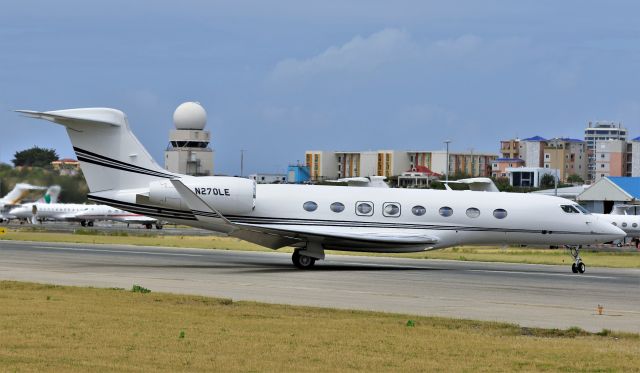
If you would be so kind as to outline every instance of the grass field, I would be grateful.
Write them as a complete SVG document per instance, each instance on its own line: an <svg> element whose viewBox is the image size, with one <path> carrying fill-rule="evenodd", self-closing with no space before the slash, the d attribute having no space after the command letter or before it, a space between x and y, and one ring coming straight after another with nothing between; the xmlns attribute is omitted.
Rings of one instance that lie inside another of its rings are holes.
<svg viewBox="0 0 640 373"><path fill-rule="evenodd" d="M0 281L0 371L203 371L343 371L545 371L640 372L640 335L607 333L591 334L575 328L567 330L530 329L506 324L367 312L273 305L202 297L103 289L69 287Z"/></svg>
<svg viewBox="0 0 640 373"><path fill-rule="evenodd" d="M0 240L24 240L48 242L92 243L99 244L122 244L148 246L157 246L235 250L272 251L266 248L230 237L208 236L166 236L150 234L146 235L124 235L120 233L96 234L92 231L78 231L81 233L57 233L23 230L9 230ZM384 256L429 259L441 259L475 261L541 264L567 265L571 264L571 258L564 249L555 250L526 248L468 247L458 247L435 251L404 254L396 254L348 253L328 250L327 254L338 254ZM588 266L612 267L617 268L640 268L640 252L591 252L583 250L582 257ZM284 252L293 252L289 247L278 250Z"/></svg>

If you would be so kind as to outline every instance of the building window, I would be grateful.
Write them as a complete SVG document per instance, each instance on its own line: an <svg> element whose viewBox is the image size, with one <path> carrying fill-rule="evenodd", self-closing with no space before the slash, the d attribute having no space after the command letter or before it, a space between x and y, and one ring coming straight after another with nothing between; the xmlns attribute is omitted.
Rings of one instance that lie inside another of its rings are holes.
<svg viewBox="0 0 640 373"><path fill-rule="evenodd" d="M303 209L309 212L315 211L316 210L318 206L317 203L316 203L312 201L308 201L303 204Z"/></svg>
<svg viewBox="0 0 640 373"><path fill-rule="evenodd" d="M504 209L495 209L493 212L493 216L498 219L504 219L506 216L507 218L507 211Z"/></svg>
<svg viewBox="0 0 640 373"><path fill-rule="evenodd" d="M344 204L343 204L339 202L335 202L330 205L330 209L334 212L338 213L342 212L345 208Z"/></svg>
<svg viewBox="0 0 640 373"><path fill-rule="evenodd" d="M480 216L480 210L472 207L473 208L468 208L466 211L466 215L471 218L476 218Z"/></svg>
<svg viewBox="0 0 640 373"><path fill-rule="evenodd" d="M373 207L373 203L371 202L357 202L356 205L356 214L362 216L369 216L373 215L374 208Z"/></svg>
<svg viewBox="0 0 640 373"><path fill-rule="evenodd" d="M439 210L439 214L444 217L448 217L453 215L453 209L449 207L445 206L446 207L441 207Z"/></svg>
<svg viewBox="0 0 640 373"><path fill-rule="evenodd" d="M425 214L426 212L426 208L422 206L418 205L412 208L412 213L417 216L421 216Z"/></svg>
<svg viewBox="0 0 640 373"><path fill-rule="evenodd" d="M400 204L394 202L390 202L388 203L384 203L383 208L383 215L387 217L399 217L401 214L401 208Z"/></svg>

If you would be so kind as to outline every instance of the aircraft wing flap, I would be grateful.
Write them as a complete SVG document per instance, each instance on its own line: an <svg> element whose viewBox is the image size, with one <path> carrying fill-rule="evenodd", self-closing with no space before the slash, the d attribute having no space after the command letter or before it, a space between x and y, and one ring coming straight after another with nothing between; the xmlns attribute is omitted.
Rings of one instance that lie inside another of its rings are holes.
<svg viewBox="0 0 640 373"><path fill-rule="evenodd" d="M286 228L275 225L273 226L263 225L262 228L282 231L285 230L293 237L297 237L312 236L315 240L324 238L325 241L349 241L385 245L432 245L438 243L439 239L432 235L423 233L415 230L403 229L382 230L378 229L348 227L340 228L300 226L290 226Z"/></svg>

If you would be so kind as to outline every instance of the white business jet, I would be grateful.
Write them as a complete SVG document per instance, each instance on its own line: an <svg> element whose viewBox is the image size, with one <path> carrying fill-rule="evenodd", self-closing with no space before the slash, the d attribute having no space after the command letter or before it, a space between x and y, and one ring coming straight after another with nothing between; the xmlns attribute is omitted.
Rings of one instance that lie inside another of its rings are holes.
<svg viewBox="0 0 640 373"><path fill-rule="evenodd" d="M32 224L48 220L53 221L60 221L79 222L83 226L93 226L95 221L105 220L122 222L129 224L141 224L150 230L154 224L157 229L161 229L162 225L157 219L126 211L106 205L70 204L72 203L27 203L11 210L10 215L15 218L25 221L31 221Z"/></svg>
<svg viewBox="0 0 640 373"><path fill-rule="evenodd" d="M526 194L474 192L454 193L448 191L387 188L355 188L351 187L274 184L256 184L249 179L220 176L194 177L169 172L158 165L130 130L125 114L119 110L104 108L86 108L44 112L19 111L27 116L51 121L65 126L90 189L89 199L130 211L161 219L220 232L273 249L289 246L296 247L291 260L299 268L311 268L317 260L324 259L326 249L336 250L399 253L438 249L456 245L518 244L567 245L575 246L573 270L584 273L585 267L579 255L579 245L607 242L624 237L624 231L585 212L569 214L563 206L579 206L564 199ZM206 114L196 113L195 117L206 118Z"/></svg>

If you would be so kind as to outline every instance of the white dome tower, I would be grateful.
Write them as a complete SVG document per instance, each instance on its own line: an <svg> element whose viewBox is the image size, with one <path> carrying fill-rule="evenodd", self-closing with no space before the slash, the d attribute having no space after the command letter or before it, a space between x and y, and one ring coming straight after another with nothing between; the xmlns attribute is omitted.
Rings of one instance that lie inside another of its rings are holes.
<svg viewBox="0 0 640 373"><path fill-rule="evenodd" d="M206 110L197 102L185 102L178 106L173 115L174 124L176 129L171 131L170 136L170 142L165 152L165 168L172 172L196 176L202 176L213 175L213 150L209 147L210 137L210 132L204 129L206 125Z"/></svg>

